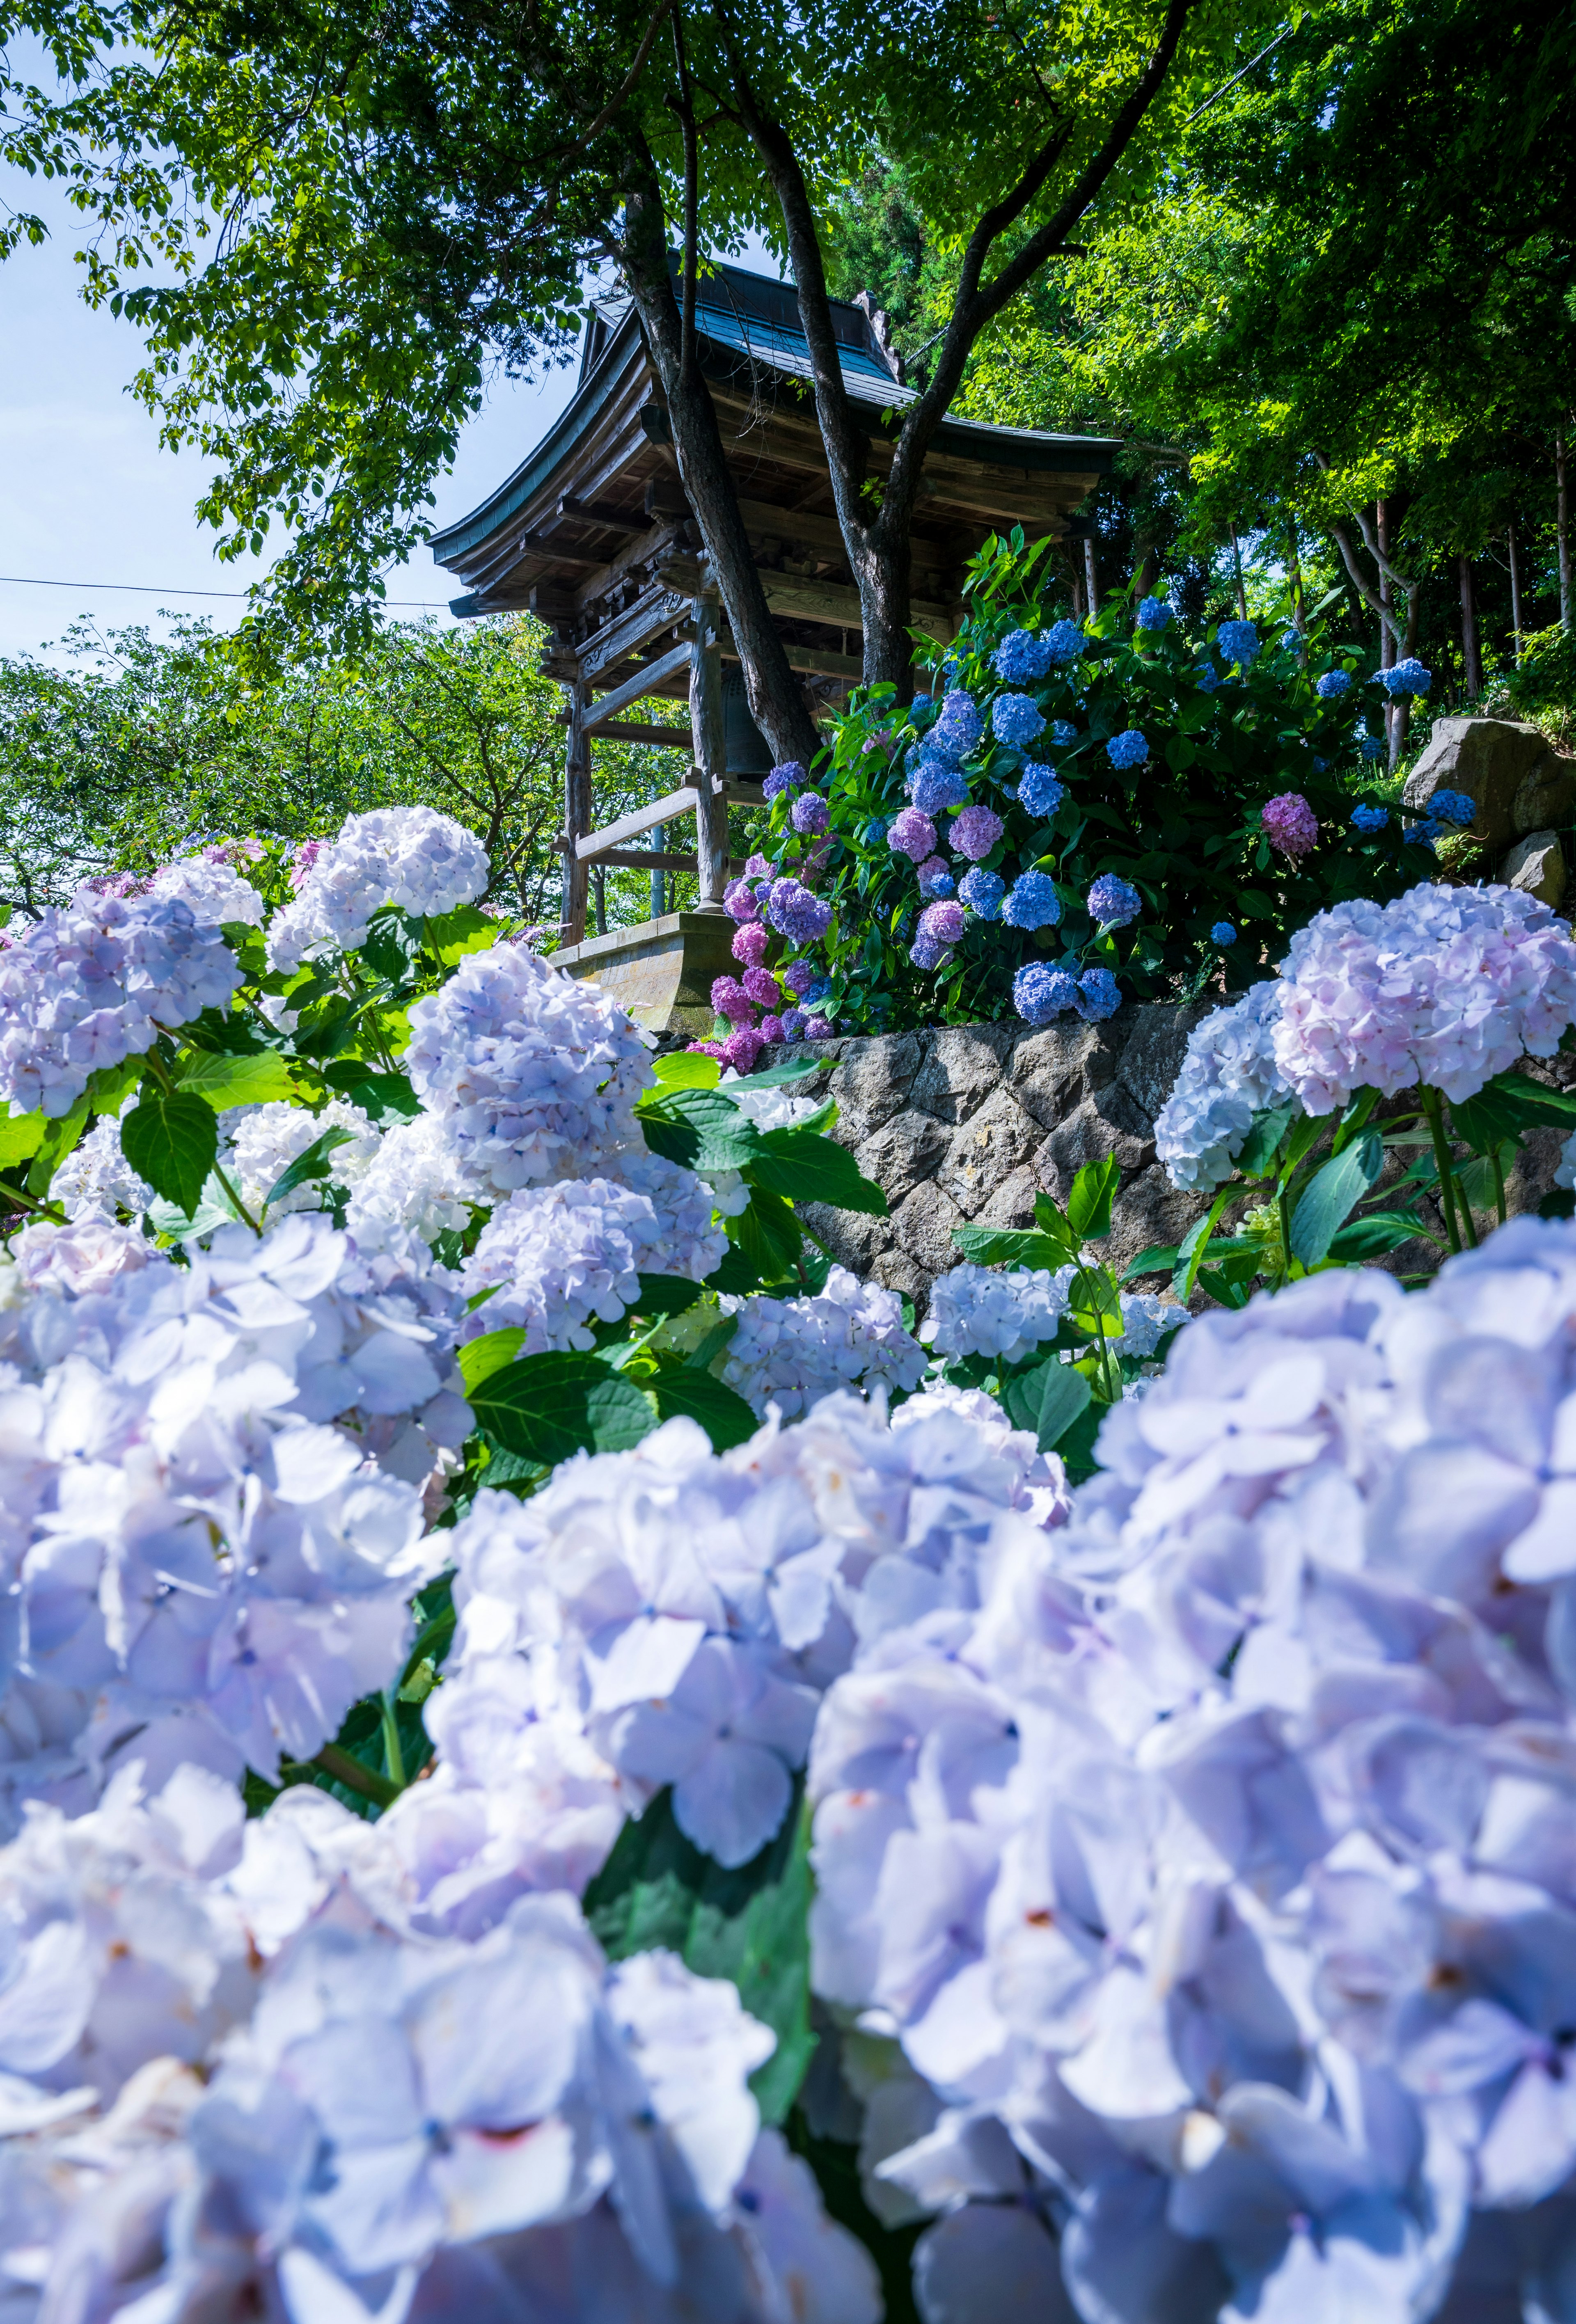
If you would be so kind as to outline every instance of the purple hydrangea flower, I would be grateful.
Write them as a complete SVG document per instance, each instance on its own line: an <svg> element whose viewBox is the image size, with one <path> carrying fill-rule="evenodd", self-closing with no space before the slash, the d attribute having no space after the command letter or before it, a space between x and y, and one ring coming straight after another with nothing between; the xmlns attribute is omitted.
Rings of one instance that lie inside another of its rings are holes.
<svg viewBox="0 0 1576 2324"><path fill-rule="evenodd" d="M1143 907L1138 890L1115 874L1103 874L1093 881L1087 896L1087 909L1101 929L1125 927L1138 916Z"/></svg>
<svg viewBox="0 0 1576 2324"><path fill-rule="evenodd" d="M964 689L954 687L947 692L929 739L933 748L954 760L959 761L976 748L982 734L982 724L978 707Z"/></svg>
<svg viewBox="0 0 1576 2324"><path fill-rule="evenodd" d="M736 922L748 924L758 920L760 916L759 900L747 880L741 878L729 883L725 889L723 898L724 909Z"/></svg>
<svg viewBox="0 0 1576 2324"><path fill-rule="evenodd" d="M928 906L920 916L918 934L943 945L952 945L960 940L964 931L965 921L963 905L955 900L937 900Z"/></svg>
<svg viewBox="0 0 1576 2324"><path fill-rule="evenodd" d="M933 972L948 962L952 956L947 945L939 939L926 934L922 928L916 937L909 953L910 962L917 968L926 973Z"/></svg>
<svg viewBox="0 0 1576 2324"><path fill-rule="evenodd" d="M1065 795L1064 787L1050 767L1032 762L1024 767L1018 788L1018 799L1028 813L1047 818L1054 815Z"/></svg>
<svg viewBox="0 0 1576 2324"><path fill-rule="evenodd" d="M731 946L733 956L746 967L758 967L763 964L770 939L766 926L759 918L738 927Z"/></svg>
<svg viewBox="0 0 1576 2324"><path fill-rule="evenodd" d="M804 1038L807 1019L805 1011L798 1008L790 1008L782 1014L781 1024L782 1039L791 1043L798 1041Z"/></svg>
<svg viewBox="0 0 1576 2324"><path fill-rule="evenodd" d="M926 899L951 896L954 891L954 881L944 859L937 855L929 858L918 866L918 882L922 897Z"/></svg>
<svg viewBox="0 0 1576 2324"><path fill-rule="evenodd" d="M779 982L800 998L816 982L818 973L809 960L800 959L788 964L779 971Z"/></svg>
<svg viewBox="0 0 1576 2324"><path fill-rule="evenodd" d="M982 860L1003 836L1004 826L1001 818L987 807L977 804L962 810L951 825L948 836L952 849L972 862Z"/></svg>
<svg viewBox="0 0 1576 2324"><path fill-rule="evenodd" d="M1063 907L1051 876L1036 869L1022 872L1007 895L1001 908L1001 918L1006 924L1030 930L1059 924Z"/></svg>
<svg viewBox="0 0 1576 2324"><path fill-rule="evenodd" d="M1055 658L1047 640L1019 628L1009 633L1002 641L992 656L992 663L997 674L1006 684L1018 686L1040 680L1047 674Z"/></svg>
<svg viewBox="0 0 1576 2324"><path fill-rule="evenodd" d="M961 881L958 892L963 902L981 919L993 919L998 916L1005 889L1005 882L1000 874L976 867L969 872Z"/></svg>
<svg viewBox="0 0 1576 2324"><path fill-rule="evenodd" d="M1078 998L1075 1004L1079 1013L1086 1021L1096 1022L1108 1019L1118 1010L1121 1003L1121 996L1115 977L1106 968L1095 967L1084 971L1078 980Z"/></svg>
<svg viewBox="0 0 1576 2324"><path fill-rule="evenodd" d="M1220 623L1216 636L1217 646L1226 661L1245 669L1255 660L1261 648L1255 623L1236 619Z"/></svg>
<svg viewBox="0 0 1576 2324"><path fill-rule="evenodd" d="M1019 693L1008 693L997 697L992 706L991 720L993 732L999 740L1011 747L1027 748L1044 732L1046 721L1031 696Z"/></svg>
<svg viewBox="0 0 1576 2324"><path fill-rule="evenodd" d="M743 1075L752 1073L766 1045L762 1032L745 1025L734 1030L722 1046L722 1062Z"/></svg>
<svg viewBox="0 0 1576 2324"><path fill-rule="evenodd" d="M789 761L774 767L766 778L762 787L765 799L770 802L781 793L791 793L802 788L807 780L806 770L800 761Z"/></svg>
<svg viewBox="0 0 1576 2324"><path fill-rule="evenodd" d="M931 817L944 811L963 807L968 800L968 784L961 770L948 761L933 756L922 756L908 781L909 797L921 813Z"/></svg>
<svg viewBox="0 0 1576 2324"><path fill-rule="evenodd" d="M1389 821L1389 810L1382 806L1361 804L1354 810L1350 819L1352 826L1360 833L1371 834L1386 828Z"/></svg>
<svg viewBox="0 0 1576 2324"><path fill-rule="evenodd" d="M1139 601L1137 610L1137 622L1140 631L1157 632L1164 630L1171 621L1173 612L1166 600L1148 595Z"/></svg>
<svg viewBox="0 0 1576 2324"><path fill-rule="evenodd" d="M801 946L819 940L825 934L832 918L832 905L816 897L796 879L783 878L773 882L765 908L771 924L791 944Z"/></svg>
<svg viewBox="0 0 1576 2324"><path fill-rule="evenodd" d="M1136 768L1143 764L1149 755L1149 748L1147 739L1140 730L1128 729L1111 737L1106 746L1107 755L1112 766L1120 770Z"/></svg>
<svg viewBox="0 0 1576 2324"><path fill-rule="evenodd" d="M1238 931L1233 925L1222 920L1212 925L1210 932L1211 939L1217 946L1229 947L1238 940Z"/></svg>
<svg viewBox="0 0 1576 2324"><path fill-rule="evenodd" d="M711 1006L715 1013L735 1026L754 1024L754 1010L748 990L741 981L729 974L714 979L710 991Z"/></svg>
<svg viewBox="0 0 1576 2324"><path fill-rule="evenodd" d="M765 1010L776 1011L781 1009L782 994L777 979L766 967L756 965L747 969L741 982L743 991L754 1004Z"/></svg>
<svg viewBox="0 0 1576 2324"><path fill-rule="evenodd" d="M802 835L816 835L828 831L830 821L829 807L824 797L815 791L806 791L795 798L790 813L790 818L794 830Z"/></svg>
<svg viewBox="0 0 1576 2324"><path fill-rule="evenodd" d="M806 1038L814 1040L826 1039L834 1036L836 1027L825 1016L812 1014L806 1017L804 1028Z"/></svg>
<svg viewBox="0 0 1576 2324"><path fill-rule="evenodd" d="M900 811L890 825L887 835L889 847L895 853L902 853L917 863L937 852L937 835L935 823L917 807L909 807Z"/></svg>
<svg viewBox="0 0 1576 2324"><path fill-rule="evenodd" d="M1078 984L1067 972L1053 969L1041 963L1029 963L1017 972L1012 987L1013 1006L1019 1017L1030 1024L1044 1025L1078 1005Z"/></svg>
<svg viewBox="0 0 1576 2324"><path fill-rule="evenodd" d="M1045 636L1045 642L1053 662L1060 664L1069 663L1078 659L1083 649L1085 641L1084 632L1080 623L1068 618L1057 622Z"/></svg>
<svg viewBox="0 0 1576 2324"><path fill-rule="evenodd" d="M1316 679L1314 689L1317 695L1326 700L1336 700L1349 691L1353 682L1350 674L1343 669L1337 668L1324 673Z"/></svg>
<svg viewBox="0 0 1576 2324"><path fill-rule="evenodd" d="M1318 840L1318 821L1305 798L1297 793L1281 794L1267 802L1262 811L1262 828L1273 845L1295 862L1312 851Z"/></svg>
<svg viewBox="0 0 1576 2324"><path fill-rule="evenodd" d="M763 1017L759 1029L762 1039L770 1045L780 1042L784 1038L784 1018L772 1012Z"/></svg>

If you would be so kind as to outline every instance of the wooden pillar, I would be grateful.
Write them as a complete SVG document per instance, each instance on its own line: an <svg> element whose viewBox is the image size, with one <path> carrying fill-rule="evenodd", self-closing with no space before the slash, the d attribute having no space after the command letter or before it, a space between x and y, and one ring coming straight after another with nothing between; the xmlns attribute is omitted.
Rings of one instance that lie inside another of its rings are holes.
<svg viewBox="0 0 1576 2324"><path fill-rule="evenodd" d="M651 918L655 919L663 917L666 908L665 868L658 866L653 868L650 875L650 896ZM654 853L661 853L666 847L666 825L659 825L653 827L650 835L649 845Z"/></svg>
<svg viewBox="0 0 1576 2324"><path fill-rule="evenodd" d="M575 840L590 833L592 822L591 744L581 722L591 700L589 687L578 678L564 687L569 719L566 755L565 790L565 845L561 914L561 942L566 945L578 945L585 937L590 866L576 858Z"/></svg>
<svg viewBox="0 0 1576 2324"><path fill-rule="evenodd" d="M696 822L697 910L722 913L728 863L726 801L717 789L725 770L720 637L720 595L713 582L692 600L690 700L695 775L698 787Z"/></svg>

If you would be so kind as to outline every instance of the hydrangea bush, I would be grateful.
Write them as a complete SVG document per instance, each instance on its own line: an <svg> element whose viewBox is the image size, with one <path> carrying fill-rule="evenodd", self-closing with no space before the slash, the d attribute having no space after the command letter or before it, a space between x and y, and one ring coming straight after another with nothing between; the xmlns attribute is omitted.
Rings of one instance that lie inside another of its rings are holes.
<svg viewBox="0 0 1576 2324"><path fill-rule="evenodd" d="M694 1052L659 1059L622 1010L473 908L479 867L446 830L346 832L296 864L245 854L249 904L205 871L8 933L2 1030L19 1091L0 1123L0 1531L9 1606L0 1691L0 2263L15 2324L996 2324L1018 2315L1133 2324L1567 2315L1576 2255L1576 2130L1567 2101L1576 1914L1576 1552L1571 1525L1576 1227L1517 1220L1419 1291L1341 1266L1189 1323L1175 1298L1123 1290L1103 1262L1115 1166L1091 1164L1026 1236L968 1228L924 1324L816 1253L797 1205L881 1206L788 1065L760 1076ZM1433 890L1309 926L1276 1010L1249 994L1200 1049L1184 1111L1208 1112L1208 1061L1249 1109L1191 1138L1199 1170L1229 1170L1279 1105L1367 1130L1364 1101L1420 1081L1466 1139L1576 1011L1570 934L1525 898ZM355 871L296 963L272 936L321 865ZM1113 871L1094 908L1120 926L1135 883Z"/></svg>
<svg viewBox="0 0 1576 2324"><path fill-rule="evenodd" d="M1381 728L1386 689L1357 651L1294 630L1267 641L1246 621L1190 637L1162 599L1112 598L1092 622L1057 617L1052 576L1017 535L987 545L969 567L966 621L949 649L921 640L922 689L906 705L883 687L855 695L816 770L777 770L770 837L728 899L737 919L775 939L758 957L774 974L802 968L819 988L817 1004L757 1016L732 991L714 996L723 1039L754 1028L762 1041L814 1035L814 1017L860 1032L1019 1016L1034 1023L1111 1015L1124 998L1185 997L1220 977L1230 992L1247 987L1266 945L1274 952L1319 909L1357 896L1384 899L1433 869L1433 844L1447 823L1411 824L1362 792L1371 775L1363 743Z"/></svg>

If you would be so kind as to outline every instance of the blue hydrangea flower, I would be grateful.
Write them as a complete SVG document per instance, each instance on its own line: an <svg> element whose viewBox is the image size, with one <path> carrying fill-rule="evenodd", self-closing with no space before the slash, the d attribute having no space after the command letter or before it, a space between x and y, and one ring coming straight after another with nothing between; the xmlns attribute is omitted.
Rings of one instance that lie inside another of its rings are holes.
<svg viewBox="0 0 1576 2324"><path fill-rule="evenodd" d="M953 956L950 949L930 935L921 931L916 937L909 954L910 962L922 972L931 972L946 964Z"/></svg>
<svg viewBox="0 0 1576 2324"><path fill-rule="evenodd" d="M1205 664L1193 673L1194 682L1201 690L1208 694L1217 690L1221 683L1220 676L1212 666Z"/></svg>
<svg viewBox="0 0 1576 2324"><path fill-rule="evenodd" d="M1102 874L1092 882L1087 897L1087 908L1099 927L1103 929L1126 926L1138 917L1143 908L1138 890L1115 874Z"/></svg>
<svg viewBox="0 0 1576 2324"><path fill-rule="evenodd" d="M1330 763L1327 758L1313 753L1311 761L1313 771L1321 773L1327 770Z"/></svg>
<svg viewBox="0 0 1576 2324"><path fill-rule="evenodd" d="M1019 802L1030 814L1047 818L1055 814L1065 794L1064 787L1050 767L1030 761L1023 770L1018 793Z"/></svg>
<svg viewBox="0 0 1576 2324"><path fill-rule="evenodd" d="M928 872L921 869L919 885L921 896L926 900L948 898L955 893L955 881L953 874L944 868Z"/></svg>
<svg viewBox="0 0 1576 2324"><path fill-rule="evenodd" d="M1302 632L1294 623L1286 628L1279 641L1282 650L1295 650L1300 648L1304 642Z"/></svg>
<svg viewBox="0 0 1576 2324"><path fill-rule="evenodd" d="M1030 930L1059 924L1063 908L1053 880L1045 872L1032 869L1019 874L1001 906L1000 918L1009 925Z"/></svg>
<svg viewBox="0 0 1576 2324"><path fill-rule="evenodd" d="M1381 738L1366 735L1359 743L1360 754L1365 760L1378 761L1385 755L1386 745Z"/></svg>
<svg viewBox="0 0 1576 2324"><path fill-rule="evenodd" d="M1426 802L1431 820L1463 827L1473 823L1477 813L1475 802L1466 794L1450 789L1436 789Z"/></svg>
<svg viewBox="0 0 1576 2324"><path fill-rule="evenodd" d="M1376 674L1391 696L1419 696L1428 694L1432 684L1432 673L1415 658L1407 658Z"/></svg>
<svg viewBox="0 0 1576 2324"><path fill-rule="evenodd" d="M1066 721L1055 721L1050 727L1050 742L1056 747L1068 747L1076 741L1078 730L1074 724Z"/></svg>
<svg viewBox="0 0 1576 2324"><path fill-rule="evenodd" d="M1018 628L1004 638L992 657L993 668L1004 683L1016 686L1037 681L1046 676L1055 658L1047 640Z"/></svg>
<svg viewBox="0 0 1576 2324"><path fill-rule="evenodd" d="M1140 631L1157 632L1163 631L1168 624L1172 617L1172 609L1165 599L1148 595L1139 601L1137 610L1137 622Z"/></svg>
<svg viewBox="0 0 1576 2324"><path fill-rule="evenodd" d="M928 692L916 692L910 705L910 715L917 719L928 714L934 707L933 698Z"/></svg>
<svg viewBox="0 0 1576 2324"><path fill-rule="evenodd" d="M934 755L921 758L906 785L910 798L921 813L933 817L944 810L957 808L968 802L968 784L960 769L946 760Z"/></svg>
<svg viewBox="0 0 1576 2324"><path fill-rule="evenodd" d="M1019 1017L1031 1024L1043 1025L1079 1005L1079 985L1070 974L1040 963L1029 963L1018 970L1014 978L1012 991L1013 1006Z"/></svg>
<svg viewBox="0 0 1576 2324"><path fill-rule="evenodd" d="M975 866L963 878L957 891L961 900L980 918L988 920L998 918L1006 884L1000 874Z"/></svg>
<svg viewBox="0 0 1576 2324"><path fill-rule="evenodd" d="M1346 669L1338 668L1324 673L1316 680L1314 689L1317 695L1326 700L1336 700L1348 692L1352 684L1351 676Z"/></svg>
<svg viewBox="0 0 1576 2324"><path fill-rule="evenodd" d="M1355 808L1350 818L1352 826L1360 833L1372 834L1385 828L1389 822L1389 811L1382 806L1361 804Z"/></svg>
<svg viewBox="0 0 1576 2324"><path fill-rule="evenodd" d="M1232 924L1222 920L1212 925L1210 933L1211 940L1218 946L1224 948L1235 944L1238 939L1238 931Z"/></svg>
<svg viewBox="0 0 1576 2324"><path fill-rule="evenodd" d="M1115 978L1107 969L1095 967L1084 971L1078 980L1078 997L1075 1004L1081 1017L1091 1022L1101 1021L1114 1015L1121 1004L1121 995Z"/></svg>
<svg viewBox="0 0 1576 2324"><path fill-rule="evenodd" d="M831 979L827 976L821 976L813 980L800 996L801 1006L807 1010L815 1010L820 1008L831 991Z"/></svg>
<svg viewBox="0 0 1576 2324"><path fill-rule="evenodd" d="M977 748L983 730L979 710L966 691L955 687L948 692L929 738L930 748L957 762Z"/></svg>
<svg viewBox="0 0 1576 2324"><path fill-rule="evenodd" d="M878 817L867 824L860 833L861 844L871 847L884 847L887 841L889 825L885 819Z"/></svg>
<svg viewBox="0 0 1576 2324"><path fill-rule="evenodd" d="M1046 720L1032 698L1027 695L1014 693L999 696L992 706L991 722L994 733L999 740L1013 747L1028 747L1045 731Z"/></svg>
<svg viewBox="0 0 1576 2324"><path fill-rule="evenodd" d="M1085 641L1083 630L1079 622L1068 618L1056 622L1044 638L1054 663L1065 664L1077 659L1083 650Z"/></svg>
<svg viewBox="0 0 1576 2324"><path fill-rule="evenodd" d="M807 782L806 771L801 762L790 761L774 767L767 776L762 787L764 798L769 802L783 792L793 793Z"/></svg>
<svg viewBox="0 0 1576 2324"><path fill-rule="evenodd" d="M1107 755L1112 766L1120 771L1142 766L1149 755L1149 748L1146 736L1138 729L1129 729L1113 736L1106 744Z"/></svg>
<svg viewBox="0 0 1576 2324"><path fill-rule="evenodd" d="M1217 646L1227 662L1245 669L1252 663L1260 650L1260 643L1255 623L1246 621L1230 621L1220 623L1217 632Z"/></svg>

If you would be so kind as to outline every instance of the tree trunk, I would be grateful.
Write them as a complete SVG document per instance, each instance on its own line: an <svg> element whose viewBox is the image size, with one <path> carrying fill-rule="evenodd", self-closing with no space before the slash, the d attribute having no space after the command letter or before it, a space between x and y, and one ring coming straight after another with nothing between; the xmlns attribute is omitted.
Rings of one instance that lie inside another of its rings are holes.
<svg viewBox="0 0 1576 2324"><path fill-rule="evenodd" d="M592 829L591 746L580 723L590 699L590 687L577 680L563 688L570 717L566 749L565 797L565 844L560 913L562 943L566 945L576 945L584 939L588 885L588 866L575 855L574 841Z"/></svg>
<svg viewBox="0 0 1576 2324"><path fill-rule="evenodd" d="M1288 520L1288 572L1292 586L1295 624L1300 632L1305 632L1305 620L1303 576L1298 550L1295 514Z"/></svg>
<svg viewBox="0 0 1576 2324"><path fill-rule="evenodd" d="M1230 529L1234 567L1236 595L1240 618L1244 621L1249 618L1243 570L1239 537L1234 522Z"/></svg>
<svg viewBox="0 0 1576 2324"><path fill-rule="evenodd" d="M753 561L710 391L692 352L686 360L682 318L668 272L666 218L654 172L641 171L627 189L622 262L665 394L681 482L699 527L740 655L750 711L780 764L796 759L808 767L820 749L820 740L767 604L760 575Z"/></svg>
<svg viewBox="0 0 1576 2324"><path fill-rule="evenodd" d="M1555 437L1557 498L1557 541L1561 623L1568 631L1572 627L1572 590L1570 540L1567 439L1562 432Z"/></svg>
<svg viewBox="0 0 1576 2324"><path fill-rule="evenodd" d="M1083 545L1083 553L1087 618L1092 619L1099 610L1100 598L1096 549L1094 540L1091 536L1085 535Z"/></svg>
<svg viewBox="0 0 1576 2324"><path fill-rule="evenodd" d="M1390 577L1382 564L1379 568L1380 627L1379 668L1392 668L1396 659L1396 632L1394 622L1394 591ZM1388 764L1393 771L1399 753L1399 737L1405 715L1405 707L1392 697L1387 697L1385 718ZM1382 497L1376 502L1376 530L1381 555L1387 559L1390 549L1387 504Z"/></svg>
<svg viewBox="0 0 1576 2324"><path fill-rule="evenodd" d="M1471 560L1469 555L1461 552L1458 557L1464 681L1468 697L1476 700L1482 694L1482 679Z"/></svg>
<svg viewBox="0 0 1576 2324"><path fill-rule="evenodd" d="M1514 658L1518 668L1522 659L1522 613L1520 568L1516 529L1514 520L1507 528L1507 539Z"/></svg>

